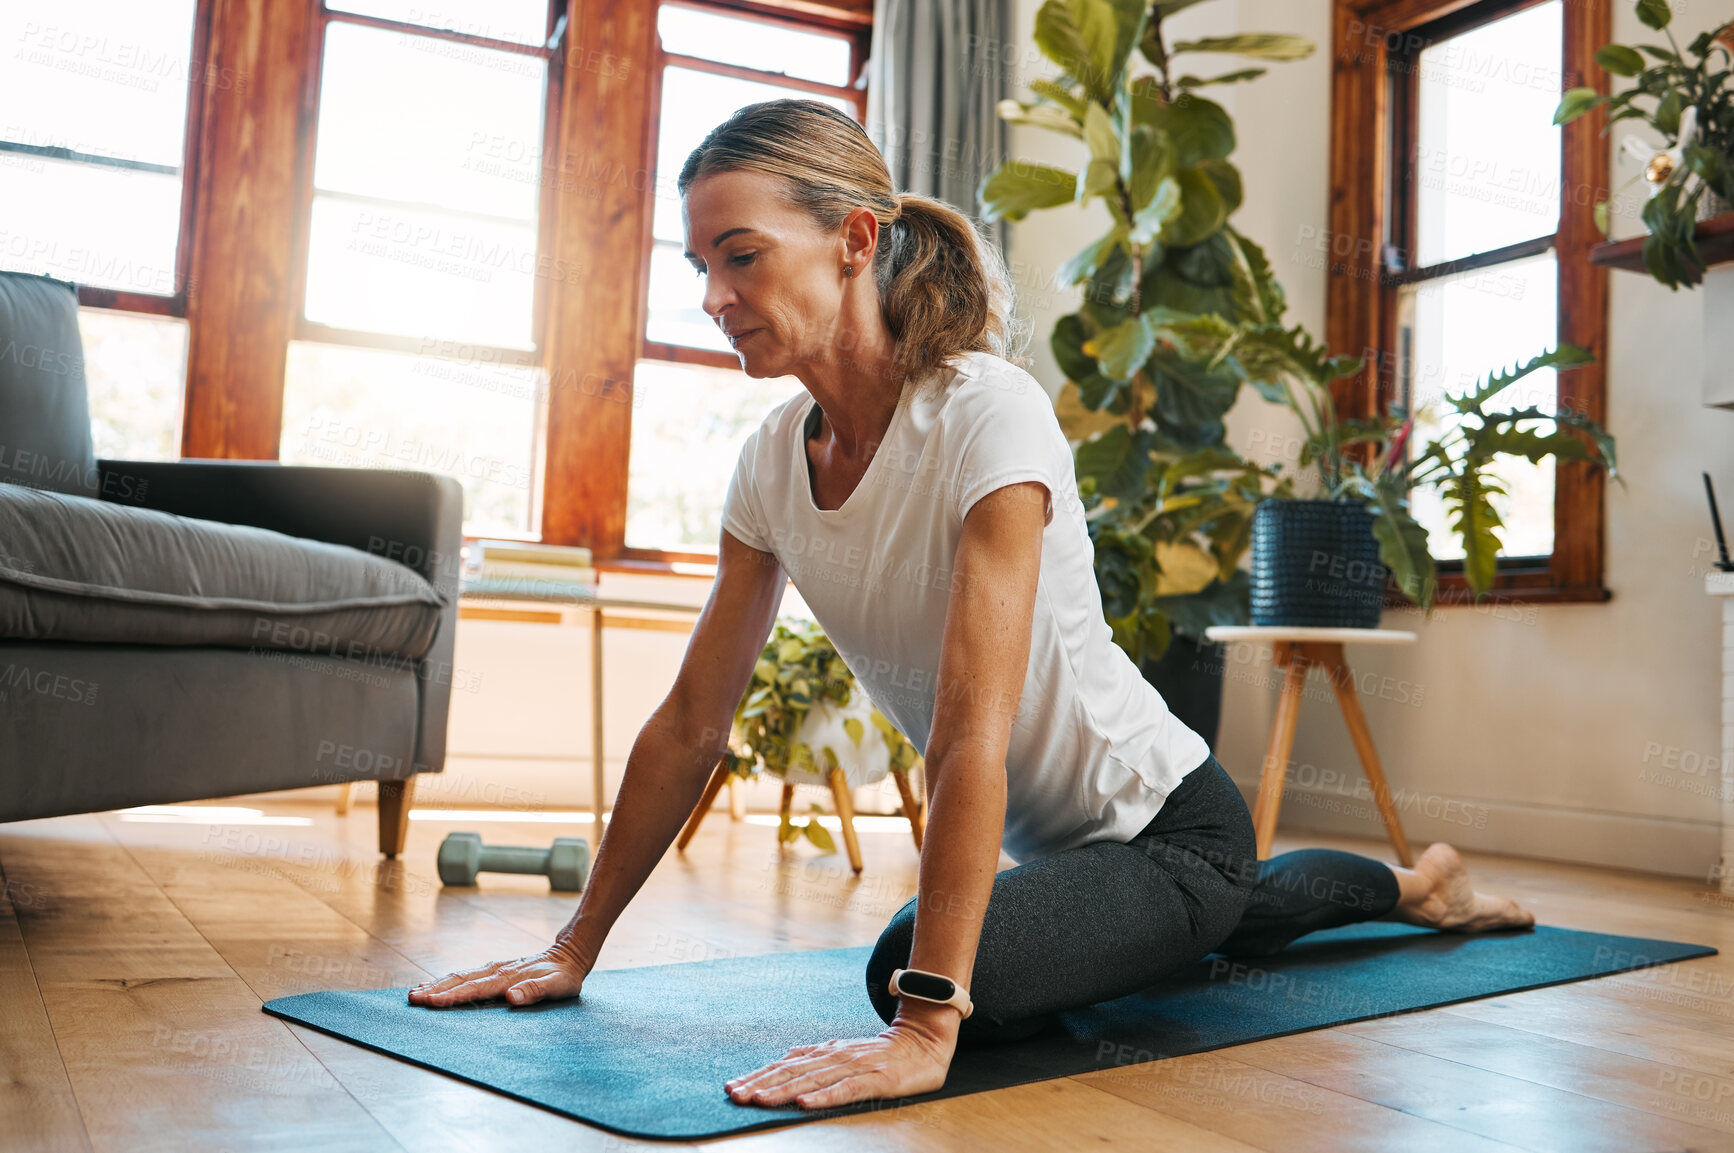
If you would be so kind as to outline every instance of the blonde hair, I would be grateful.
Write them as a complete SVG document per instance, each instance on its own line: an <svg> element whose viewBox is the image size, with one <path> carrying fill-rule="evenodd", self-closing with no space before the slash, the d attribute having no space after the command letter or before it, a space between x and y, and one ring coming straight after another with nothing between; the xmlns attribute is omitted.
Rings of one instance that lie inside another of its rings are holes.
<svg viewBox="0 0 1734 1153"><path fill-rule="evenodd" d="M880 305L896 346L895 367L905 378L921 379L953 357L977 350L1012 360L1019 357L1023 337L1013 316L1014 290L1003 257L966 216L934 197L894 192L885 160L857 121L828 104L806 99L781 99L744 106L710 132L684 163L676 184L683 198L696 179L709 173L741 170L762 172L785 179L789 203L808 212L823 230L837 229L856 206L872 210L881 230L873 264Z"/></svg>

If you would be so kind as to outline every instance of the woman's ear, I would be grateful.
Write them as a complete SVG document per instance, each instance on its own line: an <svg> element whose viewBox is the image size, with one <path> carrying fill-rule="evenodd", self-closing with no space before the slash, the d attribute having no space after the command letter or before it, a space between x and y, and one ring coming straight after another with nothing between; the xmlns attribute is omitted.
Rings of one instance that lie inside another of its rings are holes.
<svg viewBox="0 0 1734 1153"><path fill-rule="evenodd" d="M859 271L866 267L876 252L878 231L878 221L870 209L859 206L849 212L843 224L843 264L850 265Z"/></svg>

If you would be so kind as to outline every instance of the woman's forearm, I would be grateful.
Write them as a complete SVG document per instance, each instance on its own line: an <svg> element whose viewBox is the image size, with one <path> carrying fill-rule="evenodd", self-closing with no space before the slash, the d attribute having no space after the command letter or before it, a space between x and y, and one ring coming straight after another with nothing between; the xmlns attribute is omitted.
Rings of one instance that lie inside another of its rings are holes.
<svg viewBox="0 0 1734 1153"><path fill-rule="evenodd" d="M929 763L929 809L918 878L919 896L909 967L944 974L968 989L985 913L998 863L1006 809L1006 787L1003 760L993 761L990 750L956 747L942 764ZM951 1031L962 1021L957 1011L905 998L900 1007L901 1015Z"/></svg>
<svg viewBox="0 0 1734 1153"><path fill-rule="evenodd" d="M587 968L594 963L608 932L658 863L699 800L709 774L722 752L722 740L698 739L683 733L664 705L647 722L634 742L605 832L600 834L596 857L577 911L557 936L557 944L574 952Z"/></svg>

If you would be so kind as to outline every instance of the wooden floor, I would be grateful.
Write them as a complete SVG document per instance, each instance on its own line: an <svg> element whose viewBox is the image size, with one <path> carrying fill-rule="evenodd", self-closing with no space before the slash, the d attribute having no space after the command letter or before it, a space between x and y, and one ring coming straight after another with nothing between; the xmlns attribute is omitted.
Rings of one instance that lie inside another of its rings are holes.
<svg viewBox="0 0 1734 1153"><path fill-rule="evenodd" d="M573 898L550 896L541 879L487 876L485 889L442 892L432 865L438 840L454 827L477 827L489 842L543 843L587 825L414 823L402 866L377 858L371 807L338 819L327 805L263 802L266 816L312 818L311 826L140 822L109 814L0 826L0 1145L9 1150L490 1149L628 1150L693 1146L627 1140L261 1014L262 1000L316 989L403 986L465 965L540 948L569 914ZM730 1150L1208 1150L1734 1150L1734 904L1691 882L1499 858L1471 859L1483 887L1522 898L1545 924L1693 941L1726 950L1720 957L959 1098L701 1144ZM906 834L864 833L865 875L803 844L779 860L774 829L712 815L685 856L668 856L607 943L602 968L866 944L914 890L915 854ZM1312 840L1388 857L1374 842Z"/></svg>

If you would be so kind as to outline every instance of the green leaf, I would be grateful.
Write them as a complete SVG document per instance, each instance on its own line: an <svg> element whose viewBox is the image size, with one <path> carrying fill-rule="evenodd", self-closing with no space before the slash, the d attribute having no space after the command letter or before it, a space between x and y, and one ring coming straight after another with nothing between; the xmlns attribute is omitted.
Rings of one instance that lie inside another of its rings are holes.
<svg viewBox="0 0 1734 1153"><path fill-rule="evenodd" d="M1236 399L1241 381L1238 375L1224 365L1213 369L1185 359L1177 353L1159 348L1152 356L1148 370L1156 389L1155 410L1159 423L1171 430L1195 429L1216 440L1223 417Z"/></svg>
<svg viewBox="0 0 1734 1153"><path fill-rule="evenodd" d="M1081 139L1083 134L1082 126L1064 110L1052 105L1026 105L1011 99L1005 99L996 104L996 113L1002 119L1012 123L1019 123L1058 132Z"/></svg>
<svg viewBox="0 0 1734 1153"><path fill-rule="evenodd" d="M1430 609L1436 590L1436 566L1428 548L1428 531L1412 518L1405 507L1401 482L1394 480L1379 487L1380 500L1367 504L1374 517L1373 532L1379 543L1381 561L1390 571L1394 581L1401 592L1424 609Z"/></svg>
<svg viewBox="0 0 1734 1153"><path fill-rule="evenodd" d="M1660 30L1669 24L1671 17L1671 8L1667 0L1637 0L1636 13L1640 21L1652 29Z"/></svg>
<svg viewBox="0 0 1734 1153"><path fill-rule="evenodd" d="M1672 141L1678 136L1681 116L1684 110L1684 99L1679 89L1671 89L1659 103L1654 114L1655 127Z"/></svg>
<svg viewBox="0 0 1734 1153"><path fill-rule="evenodd" d="M1460 536L1464 551L1464 570L1467 583L1478 598L1490 588L1497 573L1497 558L1502 544L1496 530L1503 524L1489 497L1494 483L1476 467L1465 467L1459 475L1450 478L1440 487L1451 516L1452 527Z"/></svg>
<svg viewBox="0 0 1734 1153"><path fill-rule="evenodd" d="M1169 176L1159 183L1151 200L1135 215L1129 241L1139 245L1148 245L1166 224L1180 212L1182 204L1180 184Z"/></svg>
<svg viewBox="0 0 1734 1153"><path fill-rule="evenodd" d="M1129 380L1148 358L1155 345L1155 336L1144 316L1135 316L1101 334L1084 347L1087 352L1093 352L1103 374L1116 380Z"/></svg>
<svg viewBox="0 0 1734 1153"><path fill-rule="evenodd" d="M1038 78L1030 81L1030 88L1035 92L1065 109L1080 126L1086 114L1086 108L1089 102L1087 98L1078 96L1070 87L1046 78Z"/></svg>
<svg viewBox="0 0 1734 1153"><path fill-rule="evenodd" d="M1206 86L1232 84L1256 79L1268 71L1263 68L1252 68L1218 75L1213 77L1203 78L1188 75L1180 77L1176 84L1183 90L1188 90Z"/></svg>
<svg viewBox="0 0 1734 1153"><path fill-rule="evenodd" d="M1118 24L1115 11L1105 0L1044 0L1035 17L1034 40L1039 50L1072 77L1081 82L1092 99L1102 104L1111 103Z"/></svg>
<svg viewBox="0 0 1734 1153"><path fill-rule="evenodd" d="M1120 140L1114 125L1107 112L1099 104L1091 103L1086 111L1084 137L1091 154L1076 192L1076 200L1083 201L1093 196L1112 193L1117 189L1120 171ZM1111 208L1118 208L1117 203L1111 203Z"/></svg>
<svg viewBox="0 0 1734 1153"><path fill-rule="evenodd" d="M1151 452L1155 440L1148 430L1130 431L1125 424L1118 424L1098 436L1079 444L1074 454L1074 465L1078 478L1095 477L1098 492L1122 501L1136 500L1145 490L1145 475L1151 466Z"/></svg>
<svg viewBox="0 0 1734 1153"><path fill-rule="evenodd" d="M1178 171L1175 178L1180 187L1180 210L1165 222L1158 235L1163 245L1188 246L1198 244L1221 229L1227 218L1227 208L1214 180L1199 166Z"/></svg>
<svg viewBox="0 0 1734 1153"><path fill-rule="evenodd" d="M843 722L843 728L855 746L859 748L864 738L865 732L865 727L862 721L856 717L846 717Z"/></svg>
<svg viewBox="0 0 1734 1153"><path fill-rule="evenodd" d="M1165 136L1145 124L1133 124L1126 138L1127 148L1125 177L1135 216L1147 207L1160 184L1170 174L1169 147Z"/></svg>
<svg viewBox="0 0 1734 1153"><path fill-rule="evenodd" d="M836 853L836 845L832 837L816 817L811 817L807 822L804 828L805 835L810 842L820 849L827 853Z"/></svg>
<svg viewBox="0 0 1734 1153"><path fill-rule="evenodd" d="M1133 82L1130 95L1132 120L1167 133L1173 148L1174 162L1183 168L1204 160L1225 158L1233 151L1236 141L1232 120L1220 105L1194 93L1183 93L1171 103L1163 103L1159 85L1150 77L1141 77Z"/></svg>
<svg viewBox="0 0 1734 1153"><path fill-rule="evenodd" d="M1483 405L1512 384L1536 371L1548 368L1569 368L1593 361L1593 355L1583 348L1569 344L1562 344L1557 348L1533 358L1523 365L1492 373L1478 389L1463 396L1450 398L1450 403L1456 412L1464 414L1480 414Z"/></svg>
<svg viewBox="0 0 1734 1153"><path fill-rule="evenodd" d="M1244 625L1250 622L1250 575L1243 570L1237 570L1227 581L1217 580L1198 593L1183 596L1156 598L1149 604L1169 620L1173 629L1192 638L1202 640L1207 629L1212 626Z"/></svg>
<svg viewBox="0 0 1734 1153"><path fill-rule="evenodd" d="M1241 205L1243 196L1241 176L1237 168L1226 160L1215 159L1200 162L1196 167L1212 182L1224 206L1225 214L1231 214Z"/></svg>
<svg viewBox="0 0 1734 1153"><path fill-rule="evenodd" d="M1102 374L1096 360L1083 351L1083 345L1092 335L1084 317L1074 313L1063 317L1057 322L1050 338L1050 347L1060 368L1078 388L1080 402L1087 408L1099 410L1109 405L1120 395L1120 384Z"/></svg>
<svg viewBox="0 0 1734 1153"><path fill-rule="evenodd" d="M1064 285L1076 284L1093 276L1116 248L1123 245L1127 236L1127 229L1117 223L1110 232L1066 261L1056 274L1057 281Z"/></svg>
<svg viewBox="0 0 1734 1153"><path fill-rule="evenodd" d="M1053 207L1071 202L1075 196L1075 176L1071 173L1054 167L1016 160L1005 163L984 181L979 191L984 220L1005 219L1015 221L1021 220L1032 210Z"/></svg>
<svg viewBox="0 0 1734 1153"><path fill-rule="evenodd" d="M1276 61L1290 61L1302 59L1313 54L1314 43L1303 37L1287 34L1242 34L1228 37L1216 37L1176 43L1171 50L1171 55L1186 52L1205 52L1231 54Z"/></svg>
<svg viewBox="0 0 1734 1153"><path fill-rule="evenodd" d="M1608 44L1597 50L1594 56L1595 62L1605 70L1613 74L1627 77L1634 76L1644 70L1644 61L1642 56L1632 48L1617 44Z"/></svg>
<svg viewBox="0 0 1734 1153"><path fill-rule="evenodd" d="M1567 90L1563 95L1554 113L1552 121L1553 125L1562 125L1572 122L1593 108L1608 101L1608 98L1597 93L1595 89L1587 87L1578 87Z"/></svg>

